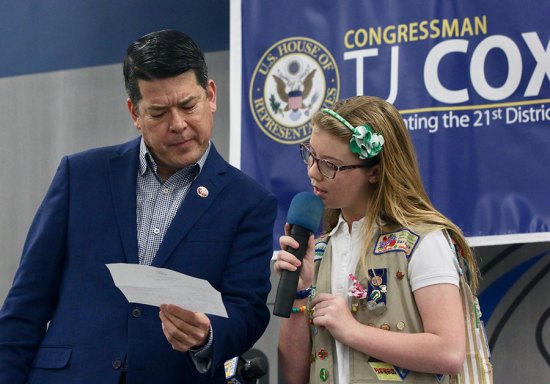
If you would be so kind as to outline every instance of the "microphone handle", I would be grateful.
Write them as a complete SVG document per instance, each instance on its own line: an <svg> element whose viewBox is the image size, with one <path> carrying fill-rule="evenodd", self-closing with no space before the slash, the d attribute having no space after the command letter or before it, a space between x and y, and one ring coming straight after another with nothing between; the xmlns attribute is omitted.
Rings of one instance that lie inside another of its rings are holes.
<svg viewBox="0 0 550 384"><path fill-rule="evenodd" d="M273 314L277 316L289 318L290 316L297 289L301 267L301 266L295 271L282 270L281 273L274 306ZM302 261L305 255L309 238L312 232L298 225L292 225L290 232L290 236L298 242L299 246L297 249L289 247L287 251Z"/></svg>

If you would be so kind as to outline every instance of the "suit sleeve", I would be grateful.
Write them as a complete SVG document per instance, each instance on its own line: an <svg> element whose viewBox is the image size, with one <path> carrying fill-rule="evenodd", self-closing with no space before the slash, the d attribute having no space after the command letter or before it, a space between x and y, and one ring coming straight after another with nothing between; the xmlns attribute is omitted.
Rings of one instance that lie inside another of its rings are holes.
<svg viewBox="0 0 550 384"><path fill-rule="evenodd" d="M269 322L270 314L267 304L267 297L271 289L270 276L271 272L270 263L273 252L273 227L277 210L277 202L273 195L264 195L264 197L243 216L237 229L223 276L221 291L229 318L211 317L214 332L213 353L213 367L222 365L225 360L243 353L252 347L257 340L262 336Z"/></svg>
<svg viewBox="0 0 550 384"><path fill-rule="evenodd" d="M46 331L48 322L51 318L56 305L65 251L68 202L68 174L67 159L63 158L46 195L33 220L25 242L19 266L16 272L13 284L0 311L0 382L14 384L25 383L36 352Z"/></svg>

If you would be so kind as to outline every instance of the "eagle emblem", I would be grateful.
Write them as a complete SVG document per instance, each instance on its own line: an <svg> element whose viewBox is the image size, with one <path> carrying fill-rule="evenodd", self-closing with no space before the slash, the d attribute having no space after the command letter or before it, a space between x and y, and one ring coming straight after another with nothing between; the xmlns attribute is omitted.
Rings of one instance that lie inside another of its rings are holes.
<svg viewBox="0 0 550 384"><path fill-rule="evenodd" d="M338 100L340 84L338 68L333 56L325 47L315 40L305 37L288 37L275 43L265 51L255 67L249 86L249 105L251 114L257 126L271 139L284 144L295 144L303 142L309 138L313 128L310 123L311 118L314 113L322 108L329 108Z"/></svg>
<svg viewBox="0 0 550 384"><path fill-rule="evenodd" d="M284 67L284 71L280 69L277 74L273 74L272 76L276 84L276 90L278 98L272 93L270 97L270 104L272 109L275 114L282 114L289 113L290 120L297 121L301 117L303 112L307 116L309 116L311 107L318 100L318 94L314 92L308 104L305 104L313 88L314 80L316 69L304 68L301 62L297 59L293 59Z"/></svg>

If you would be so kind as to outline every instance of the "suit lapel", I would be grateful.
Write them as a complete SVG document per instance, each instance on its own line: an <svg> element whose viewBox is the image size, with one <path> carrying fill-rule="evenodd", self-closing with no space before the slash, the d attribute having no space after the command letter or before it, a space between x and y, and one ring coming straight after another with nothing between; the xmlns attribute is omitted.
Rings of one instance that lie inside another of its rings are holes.
<svg viewBox="0 0 550 384"><path fill-rule="evenodd" d="M138 170L139 156L139 148L140 138L123 145L121 152L110 160L110 179L112 191L113 203L119 231L127 261L129 263L139 263L137 239L136 208L136 179Z"/></svg>
<svg viewBox="0 0 550 384"><path fill-rule="evenodd" d="M161 267L171 255L178 244L194 225L197 221L209 208L215 200L226 184L226 180L219 176L225 173L227 165L212 143L208 157L199 175L192 184L188 192L177 213L171 223L156 255L151 265ZM205 198L198 193L198 187L205 187L209 193Z"/></svg>

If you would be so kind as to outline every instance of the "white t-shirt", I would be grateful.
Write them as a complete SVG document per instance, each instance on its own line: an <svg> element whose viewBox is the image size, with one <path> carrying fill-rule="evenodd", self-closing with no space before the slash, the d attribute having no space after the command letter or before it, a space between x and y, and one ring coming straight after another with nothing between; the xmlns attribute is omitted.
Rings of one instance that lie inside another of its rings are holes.
<svg viewBox="0 0 550 384"><path fill-rule="evenodd" d="M408 267L408 276L413 292L420 288L436 284L448 283L459 286L459 276L454 254L443 232L439 230L427 234L418 244L411 257ZM350 300L348 293L353 284L348 274L355 272L363 245L363 234L361 230L364 219L352 223L351 234L347 224L341 215L339 221L330 234L332 250L331 285L332 293ZM335 341L336 362L335 383L349 383L349 348L338 341Z"/></svg>

